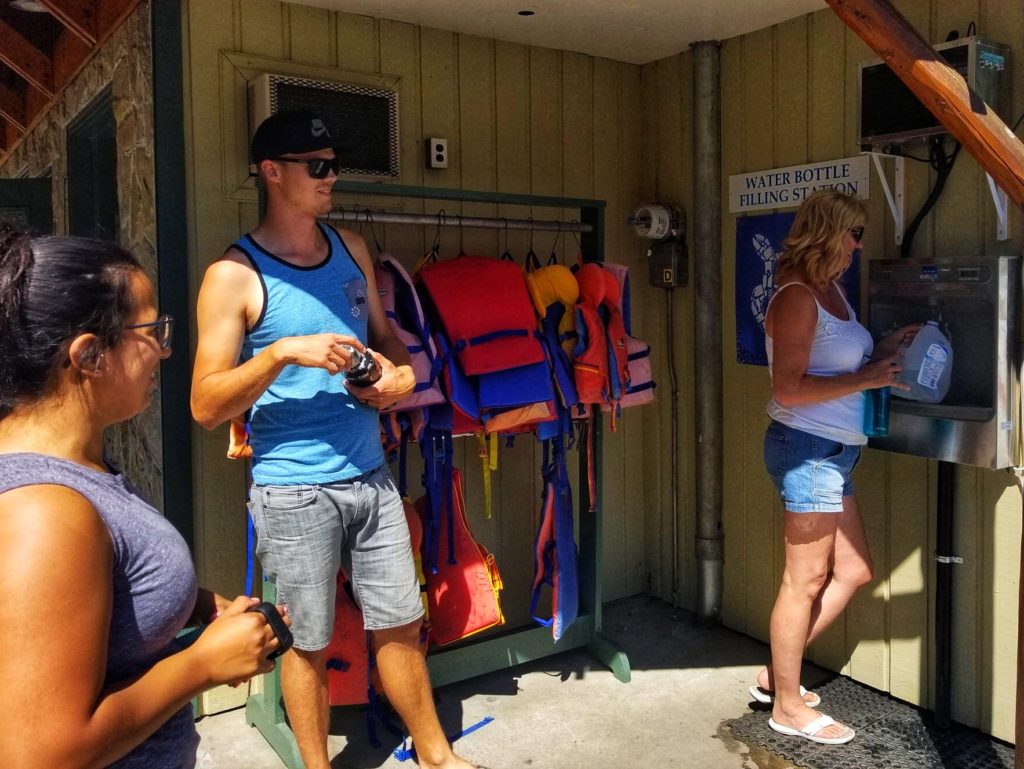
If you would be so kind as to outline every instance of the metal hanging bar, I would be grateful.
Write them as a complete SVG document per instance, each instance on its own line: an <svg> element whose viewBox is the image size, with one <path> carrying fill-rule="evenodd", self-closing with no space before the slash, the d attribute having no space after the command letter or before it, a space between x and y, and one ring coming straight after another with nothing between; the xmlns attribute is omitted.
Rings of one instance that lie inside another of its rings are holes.
<svg viewBox="0 0 1024 769"><path fill-rule="evenodd" d="M331 211L321 218L332 222L440 226L454 226L472 228L587 233L593 233L594 229L591 224L575 222L565 222L554 220L518 219L495 217L483 217L441 214L411 214L382 211L371 211L367 209L343 209Z"/></svg>

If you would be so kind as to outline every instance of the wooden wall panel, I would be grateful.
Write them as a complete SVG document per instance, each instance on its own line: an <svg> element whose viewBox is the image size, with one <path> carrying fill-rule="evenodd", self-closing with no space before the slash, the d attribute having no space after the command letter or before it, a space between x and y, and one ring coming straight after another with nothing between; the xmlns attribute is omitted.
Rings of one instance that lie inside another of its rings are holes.
<svg viewBox="0 0 1024 769"><path fill-rule="evenodd" d="M723 528L725 535L723 622L729 627L751 634L748 609L750 595L747 589L755 575L753 567L762 559L766 540L748 536L747 518L756 513L745 504L744 487L747 479L760 471L758 467L747 468L744 454L736 453L735 481L723 484ZM744 111L744 96L740 88L744 66L744 42L741 37L724 41L721 51L722 178L748 170L743 157ZM735 285L735 260L729 257L735 252L735 228L727 225L733 219L728 213L727 200L722 201L723 228L722 237L723 314L722 323L723 347L723 403L736 404L742 401L742 371L732 363L736 358L728 352L728 342L736 338L735 314L725 310L733 305L728 288ZM729 436L743 435L744 427L741 409L723 407L724 452L733 451L733 442ZM771 514L770 502L766 500L765 504Z"/></svg>
<svg viewBox="0 0 1024 769"><path fill-rule="evenodd" d="M338 46L333 34L334 16L325 9L299 5L290 5L286 7L288 19L288 58L294 58L296 53L301 51L303 59L315 64L338 66L337 56Z"/></svg>
<svg viewBox="0 0 1024 769"><path fill-rule="evenodd" d="M194 215L192 279L196 288L207 265L239 234L256 224L256 204L225 188L220 161L227 142L242 142L239 126L224 125L227 91L236 110L245 79L239 70L221 66L221 51L235 51L319 69L316 76L344 80L348 72L397 76L400 105L402 184L607 199L609 257L642 255L641 244L626 231L625 217L638 201L642 139L638 68L577 54L539 49L389 21L264 0L225 3L192 0L189 18L191 45L190 168ZM519 437L511 448L502 446L499 471L493 476L493 518L483 518L482 475L475 442L457 440L456 461L463 469L473 531L496 555L506 583L505 606L510 626L526 624L533 565L532 548L540 502L539 453L533 441ZM609 437L606 461L611 489L605 503L604 598L611 599L646 589L646 518L664 515L656 497L653 511L642 505L625 511L625 499L647 501L642 454L645 421L638 411L621 432ZM197 518L202 522L198 558L201 575L224 593L240 590L244 569L244 471L224 458L225 431L196 431ZM554 235L466 229L446 228L441 232L442 256L452 256L460 249L493 254L506 247L521 261L532 244L543 259L552 246ZM492 216L554 218L579 216L576 211L408 199L359 200L342 195L337 202L402 211ZM411 268L433 240L433 227L375 226L381 244ZM448 139L449 169L426 170L422 140L431 135ZM410 453L410 492L417 496L420 464L415 447ZM576 259L576 239L566 235L556 249L564 261ZM577 461L572 453L570 474L575 478ZM324 75L324 66L336 68L337 74ZM368 227L361 232L373 247ZM220 67L221 79L208 77Z"/></svg>
<svg viewBox="0 0 1024 769"><path fill-rule="evenodd" d="M855 476L877 578L857 596L846 612L809 652L815 661L926 707L934 704L935 461L867 450ZM857 154L857 63L875 56L827 10L725 42L722 59L723 185L731 174ZM1017 579L1022 499L1004 474L958 467L955 553L966 561L954 569L953 717L1007 739L1013 739ZM767 638L767 620L782 566L779 505L761 467L759 439L769 382L763 368L733 364L735 214L723 218L724 336L726 457L734 457L741 478L726 484L723 514L726 528L725 623L756 637ZM1020 253L1024 235L1018 210L1010 213L1010 241L997 243L986 180L973 159L961 152L941 200L918 231L911 253L938 256L978 253ZM1016 4L903 0L898 9L930 40L940 42L949 30L976 20L981 35L1008 42L1022 39L1024 10ZM893 225L878 178L872 170L869 227L861 260L898 257ZM906 161L906 217L912 219L927 196L936 177L926 164ZM1024 112L1024 95L1017 90L1008 120ZM862 268L862 314L866 309L867 269ZM1024 76L1019 57L1014 57L1014 83ZM907 149L920 156L928 149L918 145Z"/></svg>

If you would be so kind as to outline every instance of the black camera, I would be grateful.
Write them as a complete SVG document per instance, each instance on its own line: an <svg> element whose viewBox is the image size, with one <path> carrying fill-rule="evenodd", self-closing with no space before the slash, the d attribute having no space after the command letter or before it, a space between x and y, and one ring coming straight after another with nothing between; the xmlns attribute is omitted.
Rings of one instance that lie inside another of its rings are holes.
<svg viewBox="0 0 1024 769"><path fill-rule="evenodd" d="M369 348L364 353L349 345L342 343L341 347L350 355L350 366L343 371L346 380L355 386L364 387L371 385L378 381L382 374L380 366L371 354Z"/></svg>

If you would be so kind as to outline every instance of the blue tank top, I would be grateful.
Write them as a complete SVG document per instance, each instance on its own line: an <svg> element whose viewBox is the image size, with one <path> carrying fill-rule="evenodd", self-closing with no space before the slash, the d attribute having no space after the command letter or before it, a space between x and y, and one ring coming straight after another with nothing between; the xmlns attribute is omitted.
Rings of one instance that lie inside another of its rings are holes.
<svg viewBox="0 0 1024 769"><path fill-rule="evenodd" d="M45 484L65 486L83 495L94 507L109 531L113 550L112 603L105 676L106 684L133 678L178 649L173 640L193 612L197 593L197 581L188 546L171 524L129 488L120 474L102 473L67 460L33 453L0 454L0 493L31 485ZM181 769L194 766L198 741L191 705L187 703L151 736L112 766L121 769ZM74 632L66 627L62 632Z"/></svg>
<svg viewBox="0 0 1024 769"><path fill-rule="evenodd" d="M374 470L385 462L379 436L378 411L357 401L344 386L343 375L330 375L325 369L288 365L253 405L250 420L250 440L253 451L253 481L260 485L318 484L349 480ZM244 338L242 360L249 359L282 337L335 333L353 336L365 345L368 341L367 280L336 231L329 226L319 225L328 245L327 257L313 267L299 267L282 260L261 247L248 233L233 244L246 256L261 279L264 297L263 312Z"/></svg>

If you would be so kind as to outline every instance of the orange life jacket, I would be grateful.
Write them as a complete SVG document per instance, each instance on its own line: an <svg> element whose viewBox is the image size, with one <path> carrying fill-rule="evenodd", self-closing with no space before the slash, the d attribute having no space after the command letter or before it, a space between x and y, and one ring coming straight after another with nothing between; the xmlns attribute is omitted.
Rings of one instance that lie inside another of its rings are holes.
<svg viewBox="0 0 1024 769"><path fill-rule="evenodd" d="M438 500L435 495L428 494L416 502L416 507L423 517L424 527L436 526L440 554L436 563L425 569L426 595L431 620L430 641L439 645L449 644L505 622L500 603L500 595L503 585L493 556L472 537L467 517L461 475L457 468L451 471L451 484ZM424 553L424 563L431 563L429 555ZM428 547L431 540L429 536L424 539Z"/></svg>
<svg viewBox="0 0 1024 769"><path fill-rule="evenodd" d="M576 274L581 297L576 306L576 324L579 337L574 353L574 369L577 392L580 402L586 404L616 404L628 385L627 352L627 338L619 302L620 288L617 279L599 264L593 262L582 265Z"/></svg>

